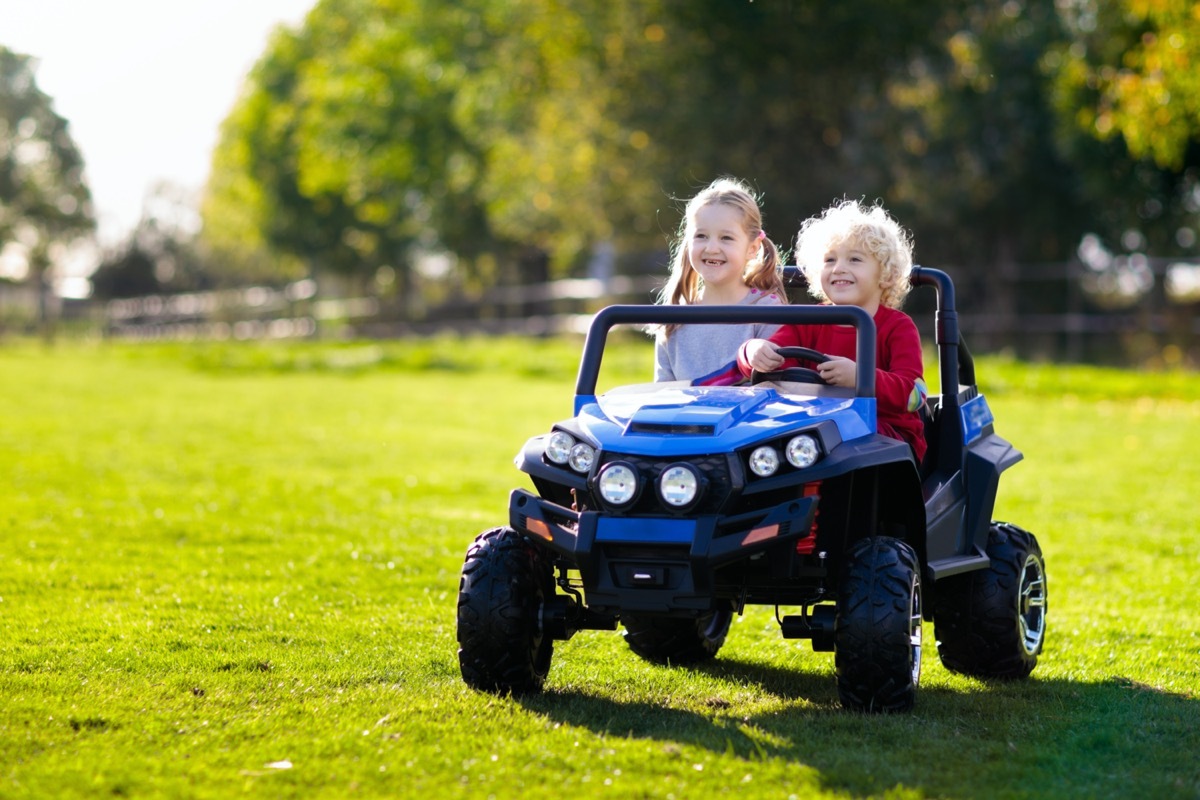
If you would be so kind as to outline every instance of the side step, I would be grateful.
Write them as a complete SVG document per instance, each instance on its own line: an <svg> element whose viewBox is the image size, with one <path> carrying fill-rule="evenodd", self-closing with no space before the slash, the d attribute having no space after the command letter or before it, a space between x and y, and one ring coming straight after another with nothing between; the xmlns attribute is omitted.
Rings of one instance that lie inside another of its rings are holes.
<svg viewBox="0 0 1200 800"><path fill-rule="evenodd" d="M990 567L990 558L976 546L974 554L933 561L929 562L926 567L926 577L932 582L958 574L983 569Z"/></svg>

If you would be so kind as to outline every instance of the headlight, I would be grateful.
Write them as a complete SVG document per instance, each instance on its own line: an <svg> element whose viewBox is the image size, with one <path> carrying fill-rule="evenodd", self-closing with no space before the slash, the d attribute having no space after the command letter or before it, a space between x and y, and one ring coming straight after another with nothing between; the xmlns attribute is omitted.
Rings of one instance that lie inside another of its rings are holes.
<svg viewBox="0 0 1200 800"><path fill-rule="evenodd" d="M562 431L556 431L550 435L545 448L545 455L551 461L562 466L568 462L571 449L576 445L575 438Z"/></svg>
<svg viewBox="0 0 1200 800"><path fill-rule="evenodd" d="M675 465L667 468L660 477L659 484L662 500L669 505L677 508L686 506L694 500L699 488L699 481L696 474L690 467L683 465Z"/></svg>
<svg viewBox="0 0 1200 800"><path fill-rule="evenodd" d="M637 476L632 466L619 462L614 462L603 466L598 478L598 489L601 496L605 501L615 506L622 506L633 500L637 493L638 485Z"/></svg>
<svg viewBox="0 0 1200 800"><path fill-rule="evenodd" d="M779 466L779 454L772 446L761 446L752 452L749 459L749 465L752 472L761 477L767 477L774 474Z"/></svg>
<svg viewBox="0 0 1200 800"><path fill-rule="evenodd" d="M791 439L788 443L786 450L787 461L797 468L802 469L812 466L818 459L820 452L817 442L812 436L802 434Z"/></svg>
<svg viewBox="0 0 1200 800"><path fill-rule="evenodd" d="M568 461L572 469L578 472L585 474L589 472L594 462L595 454L594 450L590 445L583 443L577 443L570 450Z"/></svg>

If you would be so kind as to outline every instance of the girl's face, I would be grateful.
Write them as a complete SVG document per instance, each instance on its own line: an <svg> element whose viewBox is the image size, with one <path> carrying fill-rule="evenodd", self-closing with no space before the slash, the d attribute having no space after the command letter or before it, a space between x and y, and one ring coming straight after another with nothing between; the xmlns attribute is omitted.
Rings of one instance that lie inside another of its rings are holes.
<svg viewBox="0 0 1200 800"><path fill-rule="evenodd" d="M688 246L691 263L703 279L706 288L731 287L744 284L743 276L746 265L756 254L760 246L759 241L750 237L744 229L742 213L736 208L719 203L709 203L696 211Z"/></svg>
<svg viewBox="0 0 1200 800"><path fill-rule="evenodd" d="M854 241L845 241L833 246L826 252L821 271L821 287L831 302L840 305L855 305L861 307L873 316L880 306L885 285L882 266L877 258Z"/></svg>

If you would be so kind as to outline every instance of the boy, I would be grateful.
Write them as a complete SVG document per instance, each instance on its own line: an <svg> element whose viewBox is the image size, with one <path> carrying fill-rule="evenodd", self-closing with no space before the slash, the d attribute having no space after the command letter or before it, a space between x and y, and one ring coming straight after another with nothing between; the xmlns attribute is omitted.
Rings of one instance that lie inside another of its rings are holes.
<svg viewBox="0 0 1200 800"><path fill-rule="evenodd" d="M842 201L802 224L797 241L797 263L805 274L811 295L830 304L855 304L872 315L877 331L877 420L879 433L908 442L919 465L925 453L924 427L918 411L927 396L919 334L911 318L899 309L911 287L908 279L912 268L912 243L905 230L880 206L865 208L856 201ZM828 384L853 387L855 378L855 328L847 326L784 325L768 339L752 339L741 345L737 363L742 374L781 370L785 361L776 351L776 347L805 346L832 356L831 360L814 368Z"/></svg>

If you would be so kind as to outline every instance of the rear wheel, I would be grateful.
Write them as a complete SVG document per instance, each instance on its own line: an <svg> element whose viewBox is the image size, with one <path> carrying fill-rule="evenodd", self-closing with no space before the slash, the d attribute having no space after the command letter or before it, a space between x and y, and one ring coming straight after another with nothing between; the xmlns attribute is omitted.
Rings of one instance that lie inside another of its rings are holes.
<svg viewBox="0 0 1200 800"><path fill-rule="evenodd" d="M696 619L686 619L630 615L621 617L626 630L625 639L631 650L643 658L657 663L682 665L697 663L713 658L725 641L732 620L732 612L727 609L708 613Z"/></svg>
<svg viewBox="0 0 1200 800"><path fill-rule="evenodd" d="M457 614L457 631L459 663L464 681L474 689L520 694L541 690L550 665L554 643L543 627L543 607L554 594L553 571L546 557L524 537L512 528L501 527L489 530L479 535L468 550L461 575Z"/></svg>
<svg viewBox="0 0 1200 800"><path fill-rule="evenodd" d="M1027 677L1032 671L1043 648L1046 630L1047 586L1044 560L1036 536L1014 525L994 522L990 528L987 550L991 563L989 568L938 581L934 606L935 632L940 659L947 669L976 677L1018 679Z"/></svg>
<svg viewBox="0 0 1200 800"><path fill-rule="evenodd" d="M869 537L859 541L850 549L840 588L835 634L835 663L840 701L845 708L872 712L905 711L912 708L920 678L922 643L922 597L918 557L909 545L897 539L886 537Z"/></svg>

